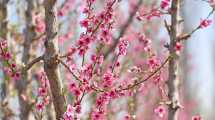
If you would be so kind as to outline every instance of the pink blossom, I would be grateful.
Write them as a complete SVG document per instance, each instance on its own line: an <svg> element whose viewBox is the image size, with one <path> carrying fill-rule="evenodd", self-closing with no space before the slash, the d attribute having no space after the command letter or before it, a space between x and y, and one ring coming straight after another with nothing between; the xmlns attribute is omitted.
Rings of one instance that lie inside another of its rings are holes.
<svg viewBox="0 0 215 120"><path fill-rule="evenodd" d="M69 86L69 90L71 91L75 89L76 88L76 84L74 83L70 83Z"/></svg>
<svg viewBox="0 0 215 120"><path fill-rule="evenodd" d="M112 36L110 34L110 29L102 29L101 34L101 38L100 38L102 42L104 42L106 44L110 44L111 40L110 42Z"/></svg>
<svg viewBox="0 0 215 120"><path fill-rule="evenodd" d="M154 110L155 113L158 117L163 118L167 113L167 112L164 106L161 105L159 106L155 109Z"/></svg>
<svg viewBox="0 0 215 120"><path fill-rule="evenodd" d="M4 54L3 52L3 56L5 60L9 60L13 57L12 56L9 52L5 52Z"/></svg>
<svg viewBox="0 0 215 120"><path fill-rule="evenodd" d="M145 51L149 52L151 49L151 43L152 41L150 39L146 38L147 37L143 34L139 34L138 37L139 40L141 44L143 44L144 51Z"/></svg>
<svg viewBox="0 0 215 120"><path fill-rule="evenodd" d="M5 40L1 40L0 45L2 49L8 48L7 47L7 41Z"/></svg>
<svg viewBox="0 0 215 120"><path fill-rule="evenodd" d="M197 115L196 115L192 117L192 120L203 120L201 116Z"/></svg>
<svg viewBox="0 0 215 120"><path fill-rule="evenodd" d="M36 15L35 18L35 22L36 26L35 27L37 28L35 28L37 32L41 33L45 32L45 23L43 19L40 15Z"/></svg>
<svg viewBox="0 0 215 120"><path fill-rule="evenodd" d="M40 87L39 90L39 95L41 96L45 96L47 93L46 88Z"/></svg>
<svg viewBox="0 0 215 120"><path fill-rule="evenodd" d="M47 96L43 98L43 101L44 105L48 105L50 102L50 96Z"/></svg>
<svg viewBox="0 0 215 120"><path fill-rule="evenodd" d="M104 87L108 87L112 86L114 79L113 73L109 72L106 72L103 76L103 80L104 82L103 83Z"/></svg>
<svg viewBox="0 0 215 120"><path fill-rule="evenodd" d="M215 0L208 0L208 3L213 7L215 4Z"/></svg>
<svg viewBox="0 0 215 120"><path fill-rule="evenodd" d="M63 116L64 120L73 120L73 113L74 111L72 105L68 104L67 107L67 109Z"/></svg>
<svg viewBox="0 0 215 120"><path fill-rule="evenodd" d="M57 14L59 17L62 17L68 14L69 12L73 7L75 3L75 0L67 0L66 2L65 0L64 7L63 5L62 9L59 10Z"/></svg>
<svg viewBox="0 0 215 120"><path fill-rule="evenodd" d="M204 20L201 20L200 24L200 28L205 28L212 24L212 20L206 19L202 19Z"/></svg>
<svg viewBox="0 0 215 120"><path fill-rule="evenodd" d="M21 76L20 74L21 73L17 71L17 72L14 73L10 76L13 77L14 80L19 80Z"/></svg>
<svg viewBox="0 0 215 120"><path fill-rule="evenodd" d="M121 38L120 41L118 48L119 48L119 55L126 55L128 46L129 44L129 42L123 38Z"/></svg>
<svg viewBox="0 0 215 120"><path fill-rule="evenodd" d="M183 48L183 46L180 42L176 42L175 48L176 52L176 54L178 54L179 55Z"/></svg>
<svg viewBox="0 0 215 120"><path fill-rule="evenodd" d="M160 5L162 9L166 9L169 5L170 4L170 0L162 0L161 3L161 5Z"/></svg>
<svg viewBox="0 0 215 120"><path fill-rule="evenodd" d="M162 17L160 16L164 14L158 9L153 8L152 10L151 8L151 11L149 13L144 11L138 12L137 13L137 18L136 16L137 20L141 21L145 19L144 18L148 19L146 20L150 20L155 17L159 17L157 18Z"/></svg>
<svg viewBox="0 0 215 120"><path fill-rule="evenodd" d="M126 116L125 114L124 120L132 120L131 116L128 114Z"/></svg>
<svg viewBox="0 0 215 120"><path fill-rule="evenodd" d="M151 56L153 57L149 58L147 62L150 68L152 69L158 66L159 64L159 62L155 56Z"/></svg>
<svg viewBox="0 0 215 120"><path fill-rule="evenodd" d="M37 110L42 111L44 108L44 104L40 102L41 103L37 103L36 106Z"/></svg>
<svg viewBox="0 0 215 120"><path fill-rule="evenodd" d="M89 20L85 19L86 20L83 20L80 22L81 26L87 28L89 25Z"/></svg>
<svg viewBox="0 0 215 120"><path fill-rule="evenodd" d="M104 60L104 56L102 55L96 56L94 53L91 57L91 60L95 63L102 64Z"/></svg>
<svg viewBox="0 0 215 120"><path fill-rule="evenodd" d="M81 112L81 105L77 105L75 110L76 112L76 113L80 114Z"/></svg>

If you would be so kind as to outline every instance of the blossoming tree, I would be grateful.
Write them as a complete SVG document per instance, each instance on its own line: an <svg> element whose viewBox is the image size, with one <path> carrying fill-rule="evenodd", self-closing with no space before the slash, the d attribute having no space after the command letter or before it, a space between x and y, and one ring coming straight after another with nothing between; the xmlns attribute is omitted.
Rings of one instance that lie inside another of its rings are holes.
<svg viewBox="0 0 215 120"><path fill-rule="evenodd" d="M0 51L1 69L2 73L1 78L1 119L8 120L19 117L22 120L34 119L39 120L45 119L54 120L79 120L77 119L89 120L182 120L184 115L182 111L187 108L183 103L183 93L180 92L181 81L179 71L180 70L179 61L183 48L183 42L189 39L194 33L200 29L204 29L213 23L209 18L214 13L213 0L205 1L212 10L205 17L199 21L199 25L191 31L187 33L183 33L183 18L180 13L181 12L182 0L89 0L25 0L21 1L11 0L1 0L0 3ZM10 21L8 14L11 10L6 7L11 4L17 7L17 12L15 13L18 17L15 24ZM190 120L202 120L201 115L186 114ZM160 34L160 31L165 31L165 34ZM18 103L17 109L13 107Z"/></svg>

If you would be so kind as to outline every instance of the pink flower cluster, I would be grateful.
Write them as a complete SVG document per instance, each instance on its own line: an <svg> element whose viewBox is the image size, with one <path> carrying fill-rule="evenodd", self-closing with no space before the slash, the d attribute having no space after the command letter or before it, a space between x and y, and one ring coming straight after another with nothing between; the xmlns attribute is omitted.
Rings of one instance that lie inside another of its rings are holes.
<svg viewBox="0 0 215 120"><path fill-rule="evenodd" d="M78 45L79 47L78 48L80 57L81 56L83 56L89 48L90 42L91 44L94 39L93 37L85 34L82 34L79 39L78 41Z"/></svg>
<svg viewBox="0 0 215 120"><path fill-rule="evenodd" d="M196 115L192 117L192 120L203 120L201 116L197 115Z"/></svg>
<svg viewBox="0 0 215 120"><path fill-rule="evenodd" d="M142 12L138 12L137 14L137 18L136 16L137 20L141 21L145 19L143 18L146 18L146 20L150 20L155 17L159 17L157 18L161 17L163 13L158 9L157 8L153 8L149 13Z"/></svg>
<svg viewBox="0 0 215 120"><path fill-rule="evenodd" d="M162 0L160 6L163 10L164 9L168 8L170 4L170 0Z"/></svg>
<svg viewBox="0 0 215 120"><path fill-rule="evenodd" d="M45 31L45 26L46 28L45 23L43 18L39 13L37 16L36 14L34 18L35 24L35 28L36 32L40 33L44 33Z"/></svg>
<svg viewBox="0 0 215 120"><path fill-rule="evenodd" d="M94 109L93 110L92 115L91 113L92 120L104 120L105 118L105 116L108 111L107 105L109 104L111 100L121 97L125 94L114 91L116 90L111 90L113 91L105 92L103 93L98 95L96 99L96 105Z"/></svg>
<svg viewBox="0 0 215 120"><path fill-rule="evenodd" d="M64 114L64 119L69 120L73 120L72 118L76 117L74 115L74 113L79 114L81 113L81 102L83 97L86 91L87 93L90 89L89 86L86 87L84 82L83 85L78 86L78 85L75 84L77 83L71 82L69 85L69 91L75 96L75 100L73 105L68 104L67 109L67 110ZM83 81L86 82L88 81Z"/></svg>
<svg viewBox="0 0 215 120"><path fill-rule="evenodd" d="M69 32L65 34L60 36L59 37L58 39L60 44L62 44L66 42L68 40L72 38L73 34L72 32Z"/></svg>
<svg viewBox="0 0 215 120"><path fill-rule="evenodd" d="M75 83L70 83L69 85L69 89L72 94L78 98L80 97L80 96L83 92L84 91L77 86L76 85Z"/></svg>
<svg viewBox="0 0 215 120"><path fill-rule="evenodd" d="M118 46L119 50L119 53L117 54L122 55L126 55L127 51L127 50L129 43L126 39L122 38L121 38Z"/></svg>
<svg viewBox="0 0 215 120"><path fill-rule="evenodd" d="M66 120L73 120L74 118L74 110L72 106L73 105L68 104L67 107L66 111L63 116L63 119Z"/></svg>
<svg viewBox="0 0 215 120"><path fill-rule="evenodd" d="M40 81L39 80L40 86L38 89L38 94L36 106L37 110L42 111L44 111L42 110L46 107L45 106L49 104L50 100L50 96L48 94L48 86L49 86L47 77L45 73L46 72L42 72L38 74L38 77Z"/></svg>
<svg viewBox="0 0 215 120"><path fill-rule="evenodd" d="M108 88L112 87L114 80L115 79L113 73L109 71L107 72L103 75L103 86L106 88Z"/></svg>
<svg viewBox="0 0 215 120"><path fill-rule="evenodd" d="M1 40L0 45L0 57L3 62L6 63L3 69L6 74L11 77L15 80L19 80L20 76L20 73L18 69L16 64L14 63L16 62L13 62L11 53L8 51L8 48L6 40Z"/></svg>
<svg viewBox="0 0 215 120"><path fill-rule="evenodd" d="M149 52L151 51L152 47L151 43L152 43L151 39L147 38L144 34L138 34L138 39L140 43L144 50L144 51Z"/></svg>
<svg viewBox="0 0 215 120"><path fill-rule="evenodd" d="M212 20L206 19L202 19L200 23L200 28L205 28L211 25L212 24Z"/></svg>
<svg viewBox="0 0 215 120"><path fill-rule="evenodd" d="M175 47L176 54L179 55L183 48L183 46L180 42L176 42Z"/></svg>
<svg viewBox="0 0 215 120"><path fill-rule="evenodd" d="M164 118L165 116L166 114L167 116L167 112L168 113L166 108L162 105L159 106L155 109L154 110L155 114L160 118Z"/></svg>
<svg viewBox="0 0 215 120"><path fill-rule="evenodd" d="M112 28L113 20L112 22L113 15L113 11L112 7L116 0L107 2L105 9L96 15L93 13L92 4L96 1L94 0L87 0L87 6L84 8L83 12L87 17L80 22L81 27L85 28L86 30L86 32L82 33L77 43L78 47L79 55L83 56L87 51L89 49L89 45L97 39L106 44L109 44L111 40L112 36L111 37L110 31ZM99 35L95 36L96 33L99 33Z"/></svg>
<svg viewBox="0 0 215 120"><path fill-rule="evenodd" d="M73 6L75 2L75 0L66 0L66 1L61 9L59 10L58 15L59 16L61 17L67 15Z"/></svg>
<svg viewBox="0 0 215 120"><path fill-rule="evenodd" d="M152 55L152 56L148 58L147 62L148 68L149 70L147 71L154 71L162 64L161 60L162 61L158 56ZM163 77L164 77L162 73L162 71L159 71L157 74L152 77L153 83L157 85L160 85L163 81L164 83L163 79L164 81Z"/></svg>
<svg viewBox="0 0 215 120"><path fill-rule="evenodd" d="M215 0L208 0L208 3L213 7L215 4Z"/></svg>
<svg viewBox="0 0 215 120"><path fill-rule="evenodd" d="M95 63L99 65L103 63L104 59L104 56L102 55L98 55L94 54L91 56L91 60Z"/></svg>

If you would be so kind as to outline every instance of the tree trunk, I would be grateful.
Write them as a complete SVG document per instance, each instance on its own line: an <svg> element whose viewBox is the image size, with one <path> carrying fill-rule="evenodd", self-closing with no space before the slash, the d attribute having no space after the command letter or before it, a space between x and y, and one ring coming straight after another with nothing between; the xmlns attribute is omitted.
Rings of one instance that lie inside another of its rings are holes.
<svg viewBox="0 0 215 120"><path fill-rule="evenodd" d="M58 56L58 52L59 52L57 36L58 28L56 13L56 0L46 0L44 1L45 9L45 13L46 31L45 52L44 57L44 69L49 80L50 85L51 89L54 106L56 114L56 119L58 120L63 117L62 116L64 112L64 110L65 100L63 95L61 82L59 70L58 65L59 65Z"/></svg>
<svg viewBox="0 0 215 120"><path fill-rule="evenodd" d="M180 0L174 0L172 1L171 10L171 23L170 36L170 40L169 53L174 56L171 60L170 58L169 65L169 73L168 77L169 77L167 84L168 84L169 91L168 96L171 102L171 103L169 106L168 120L173 120L177 119L176 116L177 111L179 107L179 81L177 73L178 71L178 59L179 58L175 57L176 56L175 43L176 45L177 36L179 33L178 23L180 7Z"/></svg>
<svg viewBox="0 0 215 120"><path fill-rule="evenodd" d="M25 13L26 13L26 28L24 32L25 32L25 40L23 46L23 52L22 61L25 65L26 64L29 62L30 58L30 56L31 44L33 40L36 35L36 33L35 33L32 21L33 15L34 4L34 0L26 0L27 2L27 9ZM28 101L23 100L22 95L22 94L27 95L27 92L26 94L28 84L27 83L29 75L29 74L30 73L26 72L22 74L22 76L21 80L18 80L16 84L18 92L19 103L20 107L20 115L19 115L21 120L28 120L29 115L31 107L30 103L28 103Z"/></svg>

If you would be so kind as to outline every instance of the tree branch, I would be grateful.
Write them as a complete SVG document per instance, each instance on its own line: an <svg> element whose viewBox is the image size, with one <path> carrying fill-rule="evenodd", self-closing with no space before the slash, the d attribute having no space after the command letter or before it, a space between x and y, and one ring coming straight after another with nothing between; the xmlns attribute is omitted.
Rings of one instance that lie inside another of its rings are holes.
<svg viewBox="0 0 215 120"><path fill-rule="evenodd" d="M136 6L133 11L130 15L128 19L125 24L121 27L121 30L118 37L114 39L114 43L113 44L104 54L104 59L106 59L109 55L109 54L115 50L119 41L119 40L125 33L132 22L134 17L135 17L136 13L140 7L143 1L144 0L139 0Z"/></svg>
<svg viewBox="0 0 215 120"><path fill-rule="evenodd" d="M33 68L33 65L41 61L42 59L43 61L43 56L41 56L39 57L34 59L23 67L22 71L24 72L28 71L32 66Z"/></svg>
<svg viewBox="0 0 215 120"><path fill-rule="evenodd" d="M67 64L65 62L58 58L58 61L69 71L72 75L79 83L83 84L83 81L80 79L79 79L77 75L76 76L72 70L71 72L71 70ZM100 89L97 87L93 85L91 85L91 88L96 91L99 92L105 92L105 90Z"/></svg>
<svg viewBox="0 0 215 120"><path fill-rule="evenodd" d="M189 38L197 31L202 27L199 25L189 33L183 34L177 38L177 41L181 41L185 40ZM206 18L207 19L214 13L215 9L213 7L212 10L211 10Z"/></svg>
<svg viewBox="0 0 215 120"><path fill-rule="evenodd" d="M171 56L167 57L165 61L154 71L150 74L149 74L147 78L146 76L146 78L134 83L133 85L129 85L126 87L119 90L118 91L124 90L128 90L132 89L137 86L147 81L151 78L163 68L163 67L174 57Z"/></svg>

